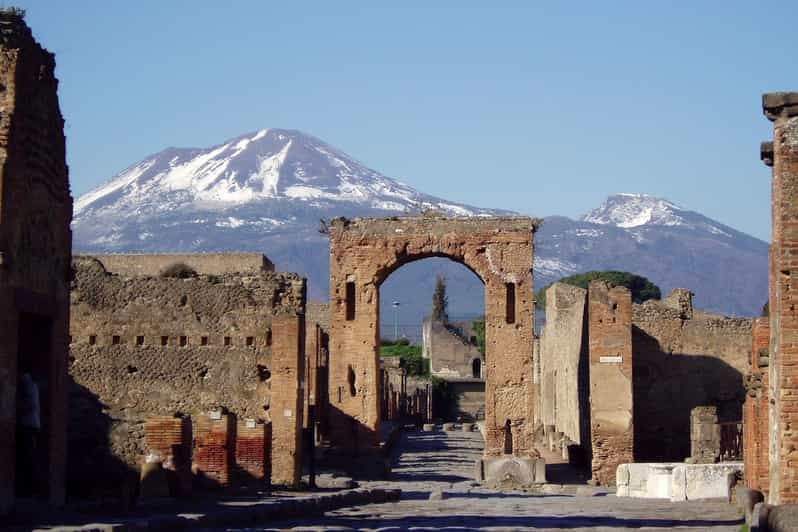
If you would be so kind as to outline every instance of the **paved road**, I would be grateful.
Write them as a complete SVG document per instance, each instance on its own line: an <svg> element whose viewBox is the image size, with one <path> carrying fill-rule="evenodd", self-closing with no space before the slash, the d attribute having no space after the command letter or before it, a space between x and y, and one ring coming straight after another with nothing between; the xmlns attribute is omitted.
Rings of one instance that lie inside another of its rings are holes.
<svg viewBox="0 0 798 532"><path fill-rule="evenodd" d="M692 502L679 503L622 498L586 487L549 485L543 493L501 493L485 489L472 482L473 463L483 450L480 433L407 433L401 444L402 453L395 464L393 477L390 482L370 482L368 486L400 487L404 492L400 502L342 509L302 522L269 523L266 527L249 530L284 530L305 531L328 530L443 530L450 531L473 530L552 530L605 531L617 532L623 530L678 530L724 532L738 532L741 521L733 507L721 502L702 503Z"/></svg>

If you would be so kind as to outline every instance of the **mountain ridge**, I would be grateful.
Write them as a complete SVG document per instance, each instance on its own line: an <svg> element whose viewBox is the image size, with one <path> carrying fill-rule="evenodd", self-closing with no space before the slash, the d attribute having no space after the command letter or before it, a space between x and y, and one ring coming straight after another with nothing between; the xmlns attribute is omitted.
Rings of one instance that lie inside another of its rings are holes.
<svg viewBox="0 0 798 532"><path fill-rule="evenodd" d="M271 128L233 137L209 148L167 148L137 162L77 199L73 224L76 252L135 252L262 251L281 269L308 276L311 299L328 299L329 250L326 238L318 233L319 220L342 216L398 216L433 209L451 216L483 216L517 214L510 211L481 208L432 196L369 168L323 140L296 130ZM696 307L732 315L754 315L767 297L767 243L667 200L644 194L622 193L611 195L599 206L577 219L548 216L536 235L535 282L538 287L570 274L599 269L627 270L648 277L666 292L681 286L696 291ZM460 279L451 265L436 265L412 274L397 270L386 283L384 301L395 297L410 298L408 312L423 313L428 305L426 281L433 270ZM463 276L462 285L476 294L467 299L472 307L479 302L479 292Z"/></svg>

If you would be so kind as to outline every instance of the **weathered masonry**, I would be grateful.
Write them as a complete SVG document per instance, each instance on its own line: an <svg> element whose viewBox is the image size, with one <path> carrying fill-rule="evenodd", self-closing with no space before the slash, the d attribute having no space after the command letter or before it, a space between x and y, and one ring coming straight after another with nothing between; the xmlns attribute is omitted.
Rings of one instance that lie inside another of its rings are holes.
<svg viewBox="0 0 798 532"><path fill-rule="evenodd" d="M381 219L374 218L334 219L331 225L330 374L329 397L333 443L343 452L351 456L373 455L377 451L380 417L380 386L378 356L379 338L379 289L382 282L396 269L409 262L430 257L446 257L471 269L485 284L486 333L487 351L485 372L486 388L486 443L483 470L487 476L499 472L495 467L506 454L515 457L517 466L533 477L535 450L533 444L532 380L534 308L533 301L533 237L538 225L537 220L521 217L489 218L449 218L432 215L428 216Z"/></svg>
<svg viewBox="0 0 798 532"><path fill-rule="evenodd" d="M72 287L71 356L70 373L73 379L69 460L71 484L78 495L91 495L102 483L86 471L104 471L103 479L112 483L136 482L141 463L154 455L179 478L191 477L192 470L207 483L224 486L249 480L264 481L270 473L272 483L295 486L299 483L304 400L301 385L305 372L305 280L292 273L275 273L263 256L254 254L242 263L264 265L243 273L232 273L241 257L231 256L228 262L204 255L170 256L170 261L187 266L178 268L178 277L160 270L165 263L160 256L127 256L123 270L137 274L118 275L105 266L117 264L118 256L79 257L74 261L75 277Z"/></svg>
<svg viewBox="0 0 798 532"><path fill-rule="evenodd" d="M0 14L0 184L0 515L11 511L16 497L38 497L57 505L63 503L67 406L67 345L69 314L69 290L72 200L69 188L62 117L59 108L54 56L37 43L22 18L12 10L1 9ZM28 374L39 392L41 428L35 453L24 435L16 440L25 421L18 417L18 384L27 379Z"/></svg>
<svg viewBox="0 0 798 532"><path fill-rule="evenodd" d="M751 351L752 320L727 317L694 310L691 291L677 288L664 300L633 304L627 290L609 288L599 283L591 284L589 290L556 283L547 290L546 323L541 335L538 359L540 388L536 406L546 443L552 450L561 451L574 463L591 464L593 479L606 484L615 483L615 467L621 462L680 462L689 457L701 462L701 457L692 455L690 417L697 407L711 408L725 433L736 431L741 423L745 388L743 381ZM711 453L713 462L735 449L720 448L717 440Z"/></svg>
<svg viewBox="0 0 798 532"><path fill-rule="evenodd" d="M772 190L772 237L770 271L770 334L768 394L769 400L769 502L773 504L798 503L798 432L795 427L798 422L798 295L798 92L764 94L763 109L766 117L774 123L772 157L762 157L772 162L773 169Z"/></svg>

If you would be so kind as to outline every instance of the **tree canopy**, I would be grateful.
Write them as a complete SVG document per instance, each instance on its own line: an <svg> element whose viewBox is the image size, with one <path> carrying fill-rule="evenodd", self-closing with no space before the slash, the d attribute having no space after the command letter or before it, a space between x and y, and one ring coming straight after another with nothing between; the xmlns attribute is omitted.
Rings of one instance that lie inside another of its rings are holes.
<svg viewBox="0 0 798 532"><path fill-rule="evenodd" d="M596 280L606 281L611 287L623 286L629 289L634 303L640 303L652 299L661 299L661 289L645 277L628 272L620 271L590 271L585 273L577 274L560 279L559 282L586 289L591 281ZM535 294L538 308L545 309L545 290L552 285L550 284L538 290Z"/></svg>

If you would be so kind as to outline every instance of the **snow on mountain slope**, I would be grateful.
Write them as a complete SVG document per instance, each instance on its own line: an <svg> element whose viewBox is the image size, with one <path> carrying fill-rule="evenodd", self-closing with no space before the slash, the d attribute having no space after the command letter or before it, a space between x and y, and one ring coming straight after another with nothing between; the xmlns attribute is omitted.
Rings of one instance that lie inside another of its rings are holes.
<svg viewBox="0 0 798 532"><path fill-rule="evenodd" d="M210 148L168 148L133 165L76 201L73 228L76 253L147 252L257 251L267 254L280 270L298 272L308 278L308 294L313 299L327 299L329 291L329 249L326 237L318 233L319 220L340 216L394 216L432 208L454 216L485 216L510 213L464 205L428 195L370 169L319 139L294 130L267 129L243 135ZM616 194L579 220L549 216L535 236L535 286L539 288L568 275L590 270L609 269L628 270L648 277L666 292L677 286L695 290L697 307L738 315L753 315L767 297L767 244L704 216L663 199L641 194ZM393 274L383 301L401 299L407 316L421 316L427 312L430 294L423 293L423 279L434 279L435 268L424 266L414 272L401 268ZM447 272L454 284L474 283L473 274L454 265ZM478 301L484 298L484 291L475 285L466 297Z"/></svg>
<svg viewBox="0 0 798 532"><path fill-rule="evenodd" d="M154 215L164 211L179 208L197 211L216 211L259 201L276 200L301 202L311 206L345 201L373 210L404 212L431 208L455 215L487 215L492 211L453 203L420 193L406 185L375 172L315 137L292 130L266 129L254 133L246 134L209 149L169 148L128 168L104 184L79 198L75 205L76 223L90 216L112 212L138 216Z"/></svg>

